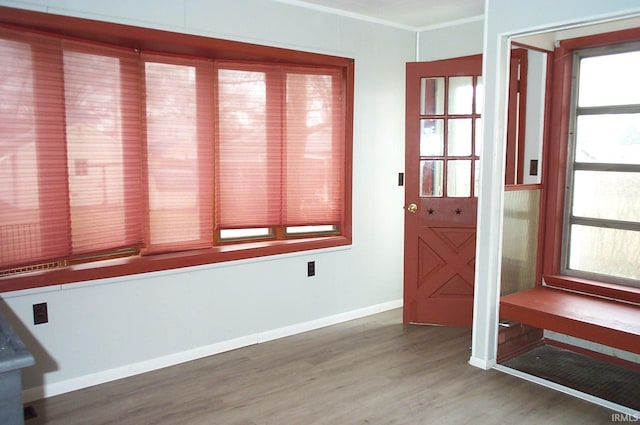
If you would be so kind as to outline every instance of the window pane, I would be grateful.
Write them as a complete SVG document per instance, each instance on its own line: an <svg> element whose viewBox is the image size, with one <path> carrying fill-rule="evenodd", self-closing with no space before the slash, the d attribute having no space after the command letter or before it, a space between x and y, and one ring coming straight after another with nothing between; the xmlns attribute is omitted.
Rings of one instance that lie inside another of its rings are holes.
<svg viewBox="0 0 640 425"><path fill-rule="evenodd" d="M420 115L442 115L444 112L444 77L439 77L437 78L421 78L421 98L420 102L421 108Z"/></svg>
<svg viewBox="0 0 640 425"><path fill-rule="evenodd" d="M602 115L581 115L577 117L576 154L576 162L599 163L613 163L640 164L640 114L604 114Z"/></svg>
<svg viewBox="0 0 640 425"><path fill-rule="evenodd" d="M452 160L447 162L447 197L471 197L471 160Z"/></svg>
<svg viewBox="0 0 640 425"><path fill-rule="evenodd" d="M448 122L448 156L470 156L472 153L472 118L465 118L463 119L450 119Z"/></svg>
<svg viewBox="0 0 640 425"><path fill-rule="evenodd" d="M285 161L284 168L286 192L281 200L283 225L311 225L331 223L339 223L342 217L344 162L344 130L340 120L334 118L343 116L340 76L334 72L323 74L315 74L299 72L290 72L286 74L286 114Z"/></svg>
<svg viewBox="0 0 640 425"><path fill-rule="evenodd" d="M614 105L640 104L640 66L640 51L636 51L610 55L582 58L580 62L579 93L579 107Z"/></svg>
<svg viewBox="0 0 640 425"><path fill-rule="evenodd" d="M473 77L449 77L448 106L448 114L472 114L473 98Z"/></svg>
<svg viewBox="0 0 640 425"><path fill-rule="evenodd" d="M441 160L423 160L420 164L420 197L443 197L443 180L444 172L443 168L444 162Z"/></svg>
<svg viewBox="0 0 640 425"><path fill-rule="evenodd" d="M78 253L117 248L138 244L142 241L141 231L142 215L139 151L139 122L137 105L137 64L134 56L124 58L66 50L64 54L64 75L69 194L73 253Z"/></svg>
<svg viewBox="0 0 640 425"><path fill-rule="evenodd" d="M310 226L291 226L286 228L286 232L290 234L318 233L323 233L334 232L338 229L335 225L314 225Z"/></svg>
<svg viewBox="0 0 640 425"><path fill-rule="evenodd" d="M220 239L246 239L251 238L266 237L271 236L271 228L251 228L247 229L220 229Z"/></svg>
<svg viewBox="0 0 640 425"><path fill-rule="evenodd" d="M420 156L440 156L444 155L444 119L423 119L419 121L421 126L420 143Z"/></svg>
<svg viewBox="0 0 640 425"><path fill-rule="evenodd" d="M269 145L267 99L267 74L262 71L235 69L218 69L218 103L219 133L217 149L216 180L216 213L217 225L221 227L232 226L236 227L271 226L280 225L280 184L281 169L279 144ZM279 132L273 135L279 140Z"/></svg>
<svg viewBox="0 0 640 425"><path fill-rule="evenodd" d="M198 79L210 82L211 74L207 75L208 63L189 62L184 64L158 62L164 58L147 56L145 71L149 207L150 223L150 250L179 249L183 246L190 248L211 246L213 235L211 195L213 190L211 174L212 152L211 148L212 126L211 102L206 100L206 90L197 91Z"/></svg>
<svg viewBox="0 0 640 425"><path fill-rule="evenodd" d="M640 221L640 173L591 171L577 170L574 177L573 216L628 221Z"/></svg>
<svg viewBox="0 0 640 425"><path fill-rule="evenodd" d="M572 224L571 228L569 269L632 279L640 279L640 232L636 231L584 226Z"/></svg>

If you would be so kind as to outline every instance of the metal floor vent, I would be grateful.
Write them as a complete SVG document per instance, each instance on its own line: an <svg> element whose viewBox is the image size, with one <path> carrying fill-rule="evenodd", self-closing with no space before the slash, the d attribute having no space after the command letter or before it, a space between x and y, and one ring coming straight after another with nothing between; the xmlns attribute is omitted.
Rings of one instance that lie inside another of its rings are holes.
<svg viewBox="0 0 640 425"><path fill-rule="evenodd" d="M503 363L504 366L556 383L635 410L640 410L640 370L636 370L556 347L543 345Z"/></svg>

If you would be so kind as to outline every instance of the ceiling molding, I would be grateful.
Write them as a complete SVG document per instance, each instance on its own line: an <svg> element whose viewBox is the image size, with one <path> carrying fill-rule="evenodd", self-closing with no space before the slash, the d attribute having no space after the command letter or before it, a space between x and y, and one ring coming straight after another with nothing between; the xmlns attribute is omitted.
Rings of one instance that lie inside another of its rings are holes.
<svg viewBox="0 0 640 425"><path fill-rule="evenodd" d="M421 32L455 26L478 21L484 21L485 15L483 14L472 17L450 21L437 24L430 25L418 28L417 27L417 31Z"/></svg>
<svg viewBox="0 0 640 425"><path fill-rule="evenodd" d="M418 27L400 24L396 22L381 19L366 15L334 8L319 5L298 0L272 0L281 3L299 7L323 12L358 20L388 26L413 32L417 32L421 29Z"/></svg>

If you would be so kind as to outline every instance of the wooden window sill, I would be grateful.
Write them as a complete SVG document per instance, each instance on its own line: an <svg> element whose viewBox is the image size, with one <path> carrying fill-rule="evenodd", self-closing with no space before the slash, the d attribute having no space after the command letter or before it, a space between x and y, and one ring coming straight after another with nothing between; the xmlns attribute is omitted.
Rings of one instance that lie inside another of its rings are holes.
<svg viewBox="0 0 640 425"><path fill-rule="evenodd" d="M5 292L115 277L217 263L312 250L350 245L352 240L343 236L334 236L272 241L252 242L224 245L206 249L142 256L136 256L97 261L65 267L8 276L0 278L0 292Z"/></svg>
<svg viewBox="0 0 640 425"><path fill-rule="evenodd" d="M545 286L577 292L636 304L640 305L640 288L636 288L632 287L614 284L574 277L565 275L545 275L543 279Z"/></svg>

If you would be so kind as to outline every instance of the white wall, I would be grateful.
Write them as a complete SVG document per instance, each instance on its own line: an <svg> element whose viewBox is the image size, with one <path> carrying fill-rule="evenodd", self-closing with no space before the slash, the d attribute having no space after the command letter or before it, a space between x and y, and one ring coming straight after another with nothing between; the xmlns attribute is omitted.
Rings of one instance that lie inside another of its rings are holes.
<svg viewBox="0 0 640 425"><path fill-rule="evenodd" d="M347 248L333 249L98 281L1 294L0 310L7 315L36 357L37 365L23 371L26 400L70 390L216 352L401 305L402 294L403 226L403 188L397 186L397 173L404 170L404 63L415 58L415 33L266 0L91 0L31 0L27 1L0 1L0 5L269 45L355 58L354 174L353 179L353 245ZM33 326L32 304L48 302L49 323ZM316 260L316 277L306 278L306 261Z"/></svg>
<svg viewBox="0 0 640 425"><path fill-rule="evenodd" d="M482 17L458 22L454 25L444 25L427 28L419 32L419 44L418 49L419 61L431 61L458 57L478 54L482 54L483 44L484 21Z"/></svg>
<svg viewBox="0 0 640 425"><path fill-rule="evenodd" d="M528 50L527 79L527 89L526 104L524 160L523 169L523 184L537 184L541 183L542 168L544 165L542 159L542 148L544 132L544 118L546 93L547 63L547 54L539 51L532 50ZM538 174L532 177L529 173L529 165L532 160L538 160Z"/></svg>
<svg viewBox="0 0 640 425"><path fill-rule="evenodd" d="M483 368L490 368L495 364L497 337L498 306L501 252L504 160L504 132L506 120L505 107L509 37L579 25L640 14L640 2L636 0L541 0L534 2L507 0L488 0L485 7L484 74L486 93L484 124L484 139L481 172L481 187L479 197L477 247L475 286L474 319L471 364Z"/></svg>

